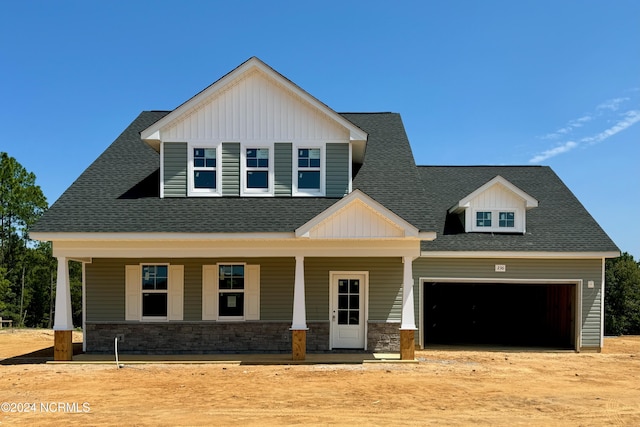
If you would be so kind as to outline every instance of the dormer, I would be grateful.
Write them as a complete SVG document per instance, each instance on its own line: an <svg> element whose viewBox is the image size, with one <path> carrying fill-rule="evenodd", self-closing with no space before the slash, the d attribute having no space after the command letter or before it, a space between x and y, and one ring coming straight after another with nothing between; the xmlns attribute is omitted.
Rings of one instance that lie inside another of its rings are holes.
<svg viewBox="0 0 640 427"><path fill-rule="evenodd" d="M363 162L367 136L365 132L258 59L253 57L141 132L141 138L160 154L160 197L294 197L298 196L341 197L351 192L352 166Z"/></svg>
<svg viewBox="0 0 640 427"><path fill-rule="evenodd" d="M504 178L498 175L462 199L455 205L449 209L448 213L460 215L466 232L499 233L526 233L526 211L538 206L537 200Z"/></svg>

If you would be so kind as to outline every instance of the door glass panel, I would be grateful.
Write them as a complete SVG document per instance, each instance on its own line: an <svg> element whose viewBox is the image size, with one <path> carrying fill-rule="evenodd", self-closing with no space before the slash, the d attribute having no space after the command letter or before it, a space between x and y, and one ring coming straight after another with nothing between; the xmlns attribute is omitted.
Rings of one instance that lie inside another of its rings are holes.
<svg viewBox="0 0 640 427"><path fill-rule="evenodd" d="M348 323L348 310L340 310L338 313L338 324L343 325L349 324Z"/></svg>
<svg viewBox="0 0 640 427"><path fill-rule="evenodd" d="M339 286L338 290L339 294L348 293L348 280L339 280Z"/></svg>
<svg viewBox="0 0 640 427"><path fill-rule="evenodd" d="M352 325L358 325L359 323L359 310L350 310L349 315L349 324Z"/></svg>
<svg viewBox="0 0 640 427"><path fill-rule="evenodd" d="M359 293L359 279L340 279L338 282L338 324L343 325L359 325L359 306L360 302Z"/></svg>
<svg viewBox="0 0 640 427"><path fill-rule="evenodd" d="M349 296L347 295L339 295L338 298L338 308L339 310L348 309L349 307L348 303L349 301Z"/></svg>
<svg viewBox="0 0 640 427"><path fill-rule="evenodd" d="M352 309L359 309L359 295L350 295L349 298L349 308Z"/></svg>
<svg viewBox="0 0 640 427"><path fill-rule="evenodd" d="M353 294L358 294L359 292L359 280L355 279L354 280L350 280L350 287L349 292Z"/></svg>

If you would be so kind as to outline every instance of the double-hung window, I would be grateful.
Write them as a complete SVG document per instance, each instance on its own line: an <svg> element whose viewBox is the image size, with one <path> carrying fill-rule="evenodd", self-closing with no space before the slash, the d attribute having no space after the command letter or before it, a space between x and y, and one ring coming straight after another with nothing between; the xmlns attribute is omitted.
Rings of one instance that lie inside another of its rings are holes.
<svg viewBox="0 0 640 427"><path fill-rule="evenodd" d="M245 265L219 265L218 284L218 313L221 318L237 318L239 319L244 317L245 283Z"/></svg>
<svg viewBox="0 0 640 427"><path fill-rule="evenodd" d="M317 193L321 193L321 152L320 148L298 148L297 165L298 166L297 177L297 187L300 192Z"/></svg>
<svg viewBox="0 0 640 427"><path fill-rule="evenodd" d="M193 148L193 177L192 175L194 191L207 192L214 192L217 188L217 174L216 149L214 148L203 148Z"/></svg>
<svg viewBox="0 0 640 427"><path fill-rule="evenodd" d="M251 192L268 192L269 188L269 148L247 148L245 153L246 189Z"/></svg>
<svg viewBox="0 0 640 427"><path fill-rule="evenodd" d="M142 318L167 318L168 312L168 265L142 265Z"/></svg>

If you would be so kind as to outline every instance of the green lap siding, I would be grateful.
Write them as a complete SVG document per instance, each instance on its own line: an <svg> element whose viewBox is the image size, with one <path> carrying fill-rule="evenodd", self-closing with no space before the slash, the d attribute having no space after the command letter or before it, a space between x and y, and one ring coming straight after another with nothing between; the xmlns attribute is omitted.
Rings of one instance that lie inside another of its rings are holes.
<svg viewBox="0 0 640 427"><path fill-rule="evenodd" d="M326 144L326 197L341 197L349 193L349 144L347 143Z"/></svg>
<svg viewBox="0 0 640 427"><path fill-rule="evenodd" d="M283 258L211 259L172 259L168 258L140 259L94 259L92 263L86 264L86 304L87 322L125 321L125 266L149 263L168 263L172 265L184 265L184 321L198 321L202 319L202 265L214 265L219 262L227 263L240 262L260 265L260 319L266 321L291 321L293 310L293 297L295 277L295 260L292 256ZM329 275L331 271L367 271L369 275L369 321L399 322L401 318L402 290L402 263L400 258L305 258L305 269L307 321L327 321L329 317Z"/></svg>
<svg viewBox="0 0 640 427"><path fill-rule="evenodd" d="M582 280L582 299L581 303L582 315L581 323L582 331L582 347L601 347L600 337L601 325L602 259L486 259L432 258L422 257L413 262L413 271L415 283L414 288L414 293L416 305L416 319L420 319L419 306L420 278L428 278L433 279L442 278L520 280ZM495 272L495 264L506 265L506 271L502 273ZM587 284L590 280L594 282L594 288L588 288Z"/></svg>
<svg viewBox="0 0 640 427"><path fill-rule="evenodd" d="M164 143L163 148L164 166L163 171L164 183L164 197L186 197L187 193L187 143Z"/></svg>
<svg viewBox="0 0 640 427"><path fill-rule="evenodd" d="M292 196L292 143L274 143L274 192L275 196Z"/></svg>
<svg viewBox="0 0 640 427"><path fill-rule="evenodd" d="M365 271L369 273L369 284L368 315L369 321L400 321L402 306L402 284L403 266L400 258L306 258L305 263L305 274L307 317L307 321L314 321L327 320L329 315L329 288L330 272L335 271L356 272Z"/></svg>
<svg viewBox="0 0 640 427"><path fill-rule="evenodd" d="M222 143L222 192L223 196L240 196L240 143Z"/></svg>

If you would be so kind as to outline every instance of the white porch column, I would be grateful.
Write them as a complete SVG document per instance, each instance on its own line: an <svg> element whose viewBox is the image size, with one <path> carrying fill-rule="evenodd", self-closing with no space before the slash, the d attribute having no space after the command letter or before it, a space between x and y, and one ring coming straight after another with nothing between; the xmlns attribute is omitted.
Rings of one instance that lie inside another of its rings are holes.
<svg viewBox="0 0 640 427"><path fill-rule="evenodd" d="M296 256L295 258L296 262L295 271L294 293L293 310L293 316L291 330L307 330L306 317L305 287L304 274L304 256Z"/></svg>
<svg viewBox="0 0 640 427"><path fill-rule="evenodd" d="M56 296L55 303L54 330L73 330L71 299L68 262L67 258L63 257L58 257L57 275Z"/></svg>
<svg viewBox="0 0 640 427"><path fill-rule="evenodd" d="M415 324L414 297L413 287L414 283L412 267L413 257L403 257L403 288L402 311L402 321L400 329L400 354L401 360L415 360L415 332L417 329Z"/></svg>
<svg viewBox="0 0 640 427"><path fill-rule="evenodd" d="M55 305L54 328L54 360L67 361L72 359L73 353L72 334L73 326L68 261L66 257L58 257L57 280Z"/></svg>
<svg viewBox="0 0 640 427"><path fill-rule="evenodd" d="M291 328L292 334L292 360L305 360L306 356L306 331L308 330L306 322L305 282L304 277L304 256L296 256L295 276L294 287L293 315Z"/></svg>
<svg viewBox="0 0 640 427"><path fill-rule="evenodd" d="M412 268L413 257L404 257L403 260L404 267L403 282L402 316L401 329L406 330L410 329L412 330L416 330L415 320L414 299L414 293L413 289L414 283Z"/></svg>

